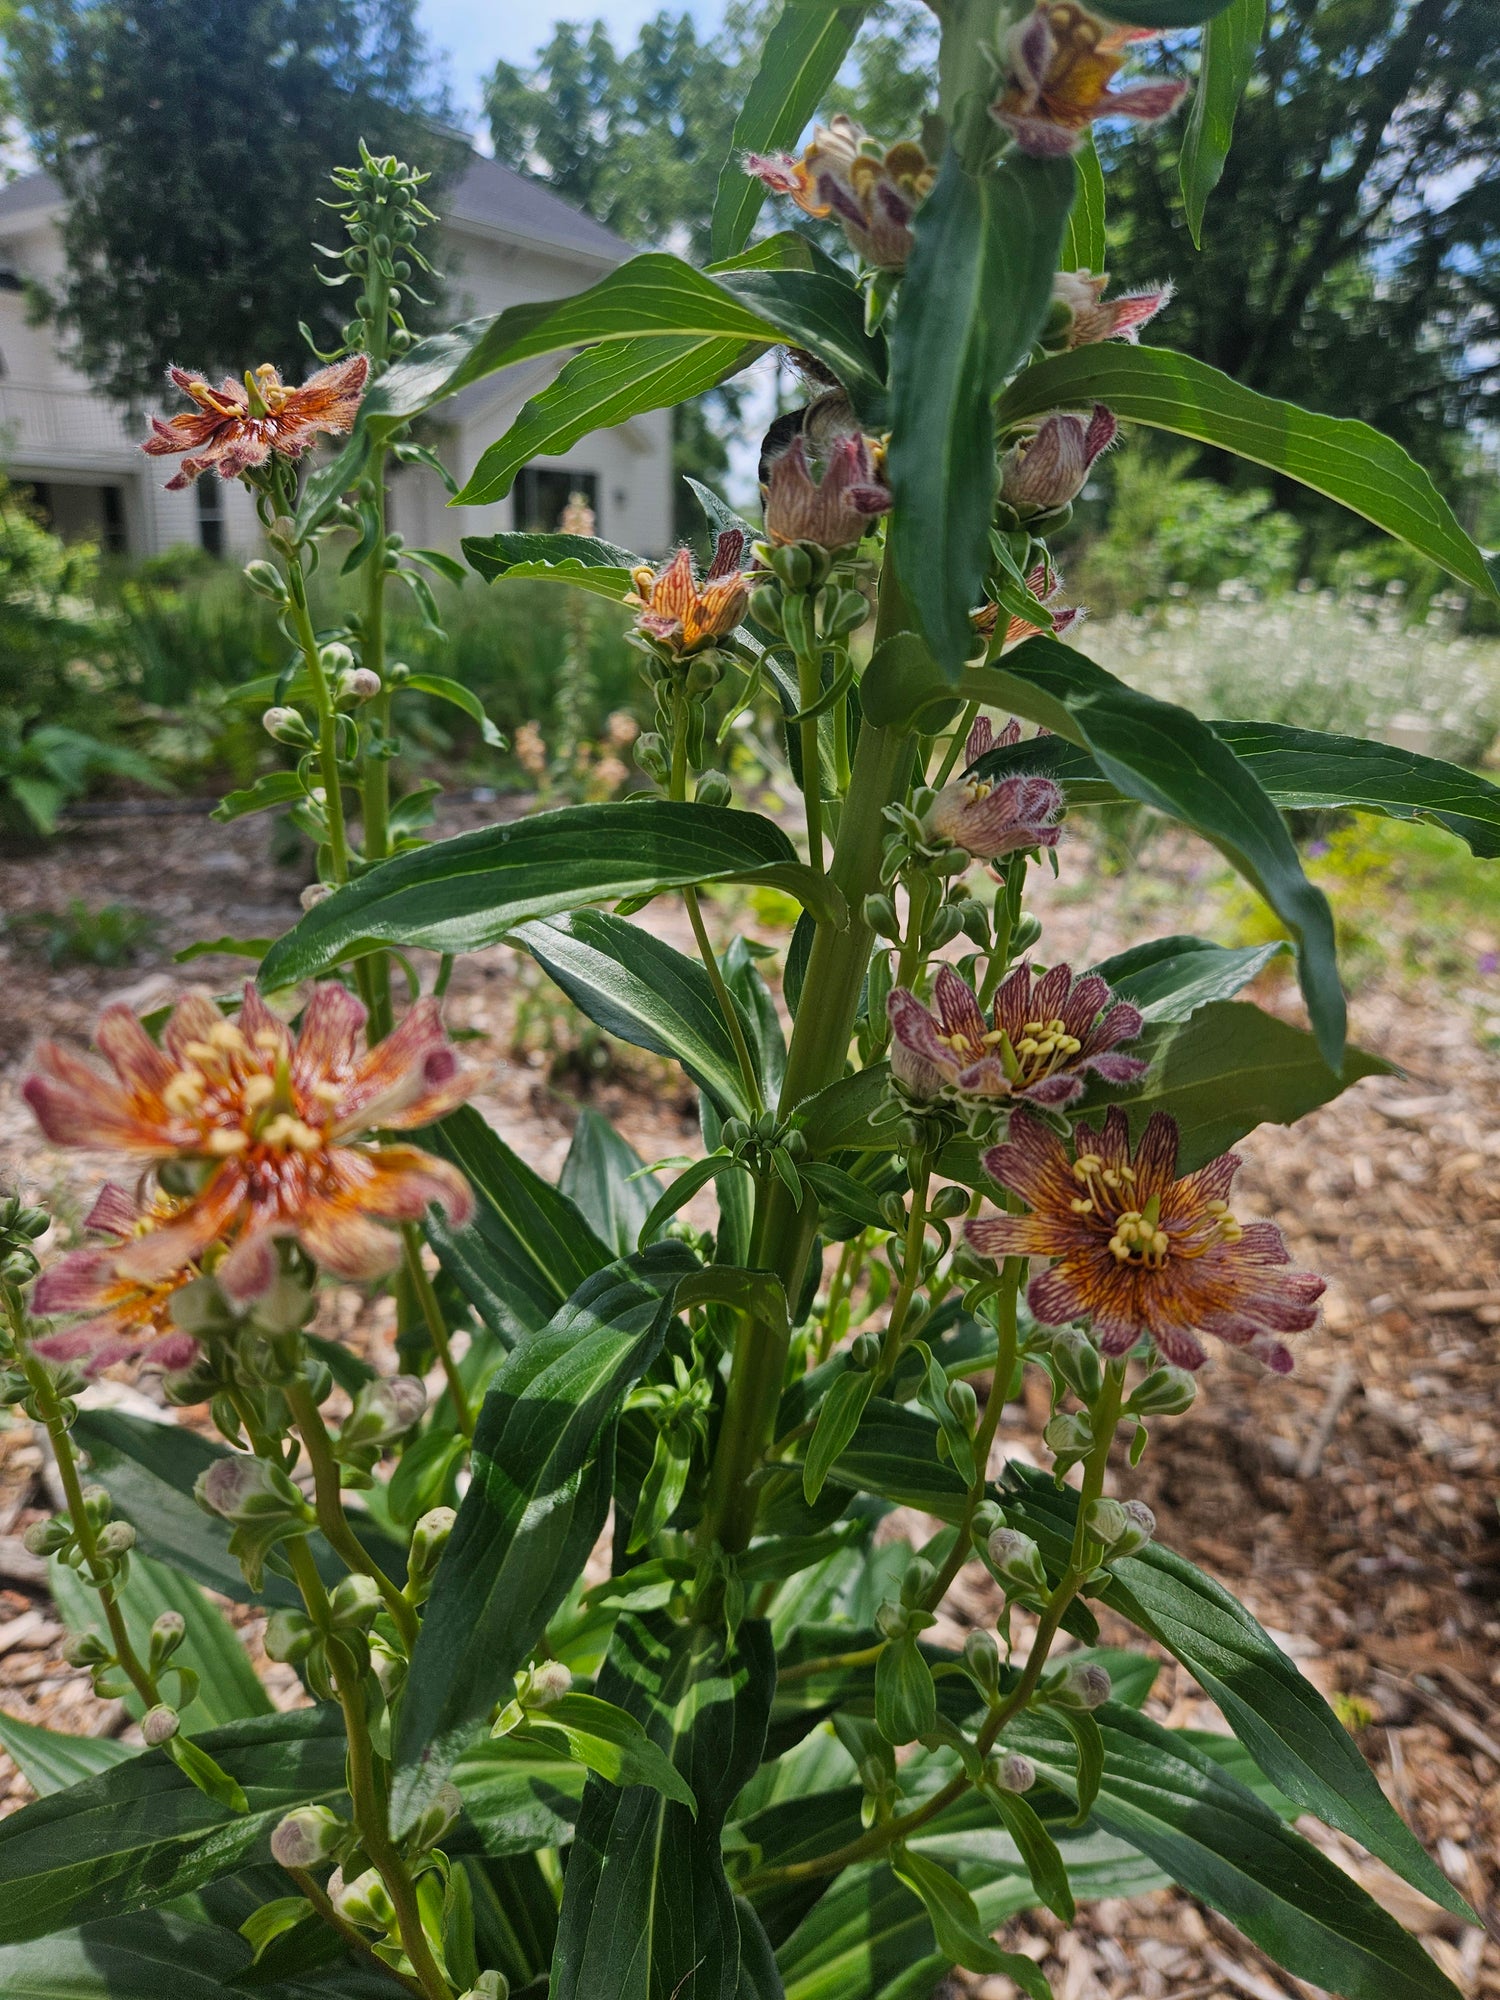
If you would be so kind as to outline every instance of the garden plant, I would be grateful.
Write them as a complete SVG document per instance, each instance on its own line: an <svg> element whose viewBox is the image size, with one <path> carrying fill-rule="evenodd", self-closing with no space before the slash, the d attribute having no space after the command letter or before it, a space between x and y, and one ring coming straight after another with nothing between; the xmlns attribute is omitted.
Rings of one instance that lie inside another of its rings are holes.
<svg viewBox="0 0 1500 2000"><path fill-rule="evenodd" d="M1198 228L1259 36L1256 0L1055 0L1014 16L991 0L942 0L941 118L887 151L842 117L797 146L864 11L796 0L773 27L719 184L711 264L636 255L587 291L413 341L401 309L422 269L421 175L370 155L339 178L345 342L300 389L260 366L220 385L174 370L190 406L151 429L175 480L243 478L257 495L268 551L246 574L279 614L287 664L259 690L268 730L295 758L219 810L288 810L318 849L302 920L276 941L205 939L253 965L238 991L191 990L160 1018L106 1010L93 1055L44 1043L24 1091L47 1140L117 1152L80 1247L38 1254L49 1217L15 1197L4 1211L5 1392L48 1434L67 1506L29 1534L99 1690L131 1704L145 1748L2 1725L41 1798L0 1822L0 1991L78 1995L551 1995L564 2000L921 2000L960 1967L1045 1996L1043 1971L1004 1942L1011 1917L1179 1884L1302 1981L1352 2000L1438 2000L1457 1991L1412 1935L1293 1823L1312 1814L1465 1922L1474 1915L1403 1823L1326 1702L1248 1612L1108 1489L1236 1349L1273 1400L1322 1293L1269 1222L1236 1218L1234 1143L1386 1066L1348 1044L1329 905L1304 876L1284 812L1335 808L1440 822L1484 856L1500 852L1500 793L1465 770L1380 744L1275 722L1201 722L1078 653L1047 540L1124 424L1152 425L1302 480L1491 596L1485 561L1419 467L1364 424L1271 401L1141 335L1168 295L1110 293L1094 120L1184 117L1184 198ZM471 382L523 359L569 356L472 472L462 500L495 501L530 457L707 389L777 346L792 349L809 392L766 438L758 528L700 489L713 558L651 562L585 533L486 535L463 550L488 585L519 577L625 604L654 707L635 794L427 840L432 786L399 793L400 704L411 689L485 720L471 691L387 658L387 596L459 566L388 531L390 464L437 461L411 427ZM651 1167L589 1110L555 1187L469 1105L476 1073L441 1017L455 959L507 941L602 1030L680 1064L701 1105L702 1157ZM1026 898L1032 871L1077 867L1073 821L1118 800L1142 802L1217 846L1277 916L1285 939L1234 949L1194 935L1143 939L1097 967L1056 963ZM736 715L776 713L805 809L793 831L736 801L722 752ZM776 888L802 909L782 957L745 936L715 950L715 890ZM200 1585L266 1609L265 1652L299 1674L308 1700L277 1712ZM395 1352L355 1351L317 1313L330 1285L390 1289ZM78 1404L87 1377L123 1361L158 1371L180 1424ZM1163 1727L1144 1707L1163 1654L1219 1704L1232 1736ZM997 1620L955 1649L932 1643L940 1607L966 1567L993 1580ZM1159 68L1114 81L1161 30L1202 27L1194 95ZM1235 996L1290 948L1308 1027ZM1052 1411L1023 1462L998 1453L1001 1418L1030 1378ZM316 630L307 581L321 559L358 580L358 615ZM754 233L767 201L776 221L840 224L844 262L794 226ZM1100 1645L1099 1611L1138 1629L1142 1650Z"/></svg>

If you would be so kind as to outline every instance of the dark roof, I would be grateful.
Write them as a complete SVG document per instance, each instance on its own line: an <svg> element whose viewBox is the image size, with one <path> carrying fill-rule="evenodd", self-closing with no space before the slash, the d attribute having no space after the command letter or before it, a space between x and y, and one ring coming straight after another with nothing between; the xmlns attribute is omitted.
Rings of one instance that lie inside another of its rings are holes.
<svg viewBox="0 0 1500 2000"><path fill-rule="evenodd" d="M538 183L486 156L471 152L468 164L458 179L439 196L436 204L444 218L461 224L466 222L616 262L630 255L630 246L621 238Z"/></svg>
<svg viewBox="0 0 1500 2000"><path fill-rule="evenodd" d="M594 258L618 263L631 253L624 240L538 183L485 156L472 152L462 174L439 196L437 205L444 218L583 253ZM0 187L0 225L62 200L62 191L50 175L36 171Z"/></svg>
<svg viewBox="0 0 1500 2000"><path fill-rule="evenodd" d="M0 187L0 224L63 201L62 190L53 177L45 172L34 172L19 177Z"/></svg>

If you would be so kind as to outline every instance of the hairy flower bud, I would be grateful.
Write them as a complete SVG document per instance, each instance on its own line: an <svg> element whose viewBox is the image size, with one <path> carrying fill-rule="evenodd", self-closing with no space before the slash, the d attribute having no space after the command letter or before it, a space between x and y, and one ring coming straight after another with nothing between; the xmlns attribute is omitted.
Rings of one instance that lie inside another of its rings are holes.
<svg viewBox="0 0 1500 2000"><path fill-rule="evenodd" d="M838 436L816 467L810 460L805 436L799 432L787 449L768 463L763 516L767 538L776 545L808 544L830 551L853 546L892 504L867 439L854 427ZM807 582L813 579L809 563Z"/></svg>
<svg viewBox="0 0 1500 2000"><path fill-rule="evenodd" d="M1103 1384L1103 1364L1097 1348L1088 1336L1075 1328L1060 1330L1051 1343L1052 1358L1064 1382L1086 1403L1092 1403L1099 1394Z"/></svg>
<svg viewBox="0 0 1500 2000"><path fill-rule="evenodd" d="M296 747L309 747L314 740L310 729L298 710L285 704L267 708L262 717L263 727L274 740Z"/></svg>
<svg viewBox="0 0 1500 2000"><path fill-rule="evenodd" d="M141 1721L142 1736L148 1748L159 1747L177 1734L180 1726L180 1719L176 1711L166 1704L157 1704L146 1712Z"/></svg>
<svg viewBox="0 0 1500 2000"><path fill-rule="evenodd" d="M341 1430L341 1442L364 1444L381 1444L401 1436L420 1420L427 1406L427 1390L420 1378L408 1374L366 1382L355 1395L350 1413Z"/></svg>
<svg viewBox="0 0 1500 2000"><path fill-rule="evenodd" d="M152 1667L159 1667L180 1647L186 1635L186 1624L183 1615L174 1611L165 1611L158 1615L151 1625L149 1636L149 1660Z"/></svg>
<svg viewBox="0 0 1500 2000"><path fill-rule="evenodd" d="M1019 1753L1011 1753L989 1759L985 1771L985 1781L1000 1791L1017 1794L1028 1792L1034 1785L1037 1775L1035 1767L1030 1759Z"/></svg>
<svg viewBox="0 0 1500 2000"><path fill-rule="evenodd" d="M456 1520L456 1512L452 1507L440 1506L424 1512L415 1525L408 1559L410 1573L423 1577L429 1576L436 1565L446 1545Z"/></svg>
<svg viewBox="0 0 1500 2000"><path fill-rule="evenodd" d="M988 1559L1002 1582L1042 1593L1047 1587L1047 1579L1039 1548L1034 1540L1023 1532L1002 1526L991 1533L986 1544Z"/></svg>
<svg viewBox="0 0 1500 2000"><path fill-rule="evenodd" d="M1118 428L1117 420L1105 406L1096 404L1089 419L1061 411L1046 418L1032 436L1008 450L1001 465L1001 496L1022 516L1052 512L1069 504L1083 488L1095 459L1114 441Z"/></svg>
<svg viewBox="0 0 1500 2000"><path fill-rule="evenodd" d="M1109 1699L1112 1691L1112 1683L1108 1671L1097 1662L1073 1660L1066 1663L1058 1683L1049 1693L1052 1699L1065 1705L1087 1710L1096 1709Z"/></svg>
<svg viewBox="0 0 1500 2000"><path fill-rule="evenodd" d="M63 1657L69 1665L78 1668L86 1668L102 1665L112 1660L113 1656L106 1642L99 1633L91 1630L72 1635L66 1639L61 1649Z"/></svg>
<svg viewBox="0 0 1500 2000"><path fill-rule="evenodd" d="M379 674L370 668L360 667L348 670L341 674L338 683L338 692L341 697L358 702L366 702L381 693L382 684Z"/></svg>
<svg viewBox="0 0 1500 2000"><path fill-rule="evenodd" d="M392 1929L396 1922L396 1912L380 1875L374 1868L370 1868L340 1889L334 1900L341 1913L351 1922L362 1927L385 1931Z"/></svg>
<svg viewBox="0 0 1500 2000"><path fill-rule="evenodd" d="M695 789L695 803L712 806L728 806L733 796L731 781L722 771L704 771L698 778Z"/></svg>
<svg viewBox="0 0 1500 2000"><path fill-rule="evenodd" d="M195 1494L208 1511L235 1521L289 1516L310 1518L311 1511L297 1488L281 1469L248 1454L231 1454L217 1460L196 1480Z"/></svg>
<svg viewBox="0 0 1500 2000"><path fill-rule="evenodd" d="M412 1849L417 1852L423 1852L437 1844L458 1819L463 1809L463 1800L456 1786L446 1781L414 1823L409 1836Z"/></svg>
<svg viewBox="0 0 1500 2000"><path fill-rule="evenodd" d="M361 1573L353 1573L341 1579L330 1595L329 1604L330 1616L334 1626L367 1629L380 1610L382 1601L379 1588L372 1578Z"/></svg>
<svg viewBox="0 0 1500 2000"><path fill-rule="evenodd" d="M1116 1557L1135 1554L1153 1539L1156 1529L1156 1518L1152 1509L1140 1500L1131 1500L1123 1504L1123 1512L1126 1518L1126 1527L1111 1549L1111 1554Z"/></svg>
<svg viewBox="0 0 1500 2000"><path fill-rule="evenodd" d="M344 1823L328 1807L308 1804L287 1814L272 1831L270 1841L272 1857L283 1867L306 1870L327 1859L337 1850L347 1831Z"/></svg>
<svg viewBox="0 0 1500 2000"><path fill-rule="evenodd" d="M1196 1387L1192 1376L1187 1370L1174 1366L1163 1366L1154 1370L1142 1380L1130 1397L1126 1409L1135 1416L1183 1414L1195 1401Z"/></svg>
<svg viewBox="0 0 1500 2000"><path fill-rule="evenodd" d="M44 1521L33 1522L23 1531L22 1542L27 1552L35 1556L44 1557L55 1554L68 1545L72 1538L72 1530L65 1521L55 1517Z"/></svg>
<svg viewBox="0 0 1500 2000"><path fill-rule="evenodd" d="M288 598L288 590L282 575L273 564L263 559L258 559L246 565L243 574L252 589L275 602L284 603Z"/></svg>
<svg viewBox="0 0 1500 2000"><path fill-rule="evenodd" d="M129 1524L122 1521L111 1521L104 1526L97 1537L97 1546L101 1554L111 1558L126 1554L134 1547L136 1540L136 1530Z"/></svg>

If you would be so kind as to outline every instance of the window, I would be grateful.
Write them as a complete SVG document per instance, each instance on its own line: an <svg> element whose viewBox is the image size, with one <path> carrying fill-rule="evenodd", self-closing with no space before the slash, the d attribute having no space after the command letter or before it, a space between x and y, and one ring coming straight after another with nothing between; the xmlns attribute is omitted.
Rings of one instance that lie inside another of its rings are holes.
<svg viewBox="0 0 1500 2000"><path fill-rule="evenodd" d="M517 530L522 532L555 533L572 493L582 493L597 516L599 479L595 473L557 468L528 466L517 476L514 505Z"/></svg>
<svg viewBox="0 0 1500 2000"><path fill-rule="evenodd" d="M225 531L224 484L215 474L203 474L195 482L200 547L212 557L221 557L225 550Z"/></svg>
<svg viewBox="0 0 1500 2000"><path fill-rule="evenodd" d="M116 485L107 485L101 488L102 541L106 552L116 555L127 553L128 541L122 489Z"/></svg>

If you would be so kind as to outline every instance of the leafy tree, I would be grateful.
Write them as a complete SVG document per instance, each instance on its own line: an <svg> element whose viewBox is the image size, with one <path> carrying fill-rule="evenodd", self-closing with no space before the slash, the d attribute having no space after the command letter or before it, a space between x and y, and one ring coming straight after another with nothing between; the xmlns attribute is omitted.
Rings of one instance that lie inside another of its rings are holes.
<svg viewBox="0 0 1500 2000"><path fill-rule="evenodd" d="M411 0L26 0L4 17L13 90L37 156L61 183L70 204L64 230L66 273L52 307L84 370L115 398L137 406L155 390L170 360L203 368L244 367L247 357L301 370L306 349L297 327L304 322L321 348L336 344L351 303L346 292L325 290L311 269L311 242L328 225L321 206L332 167L355 156L361 136L376 150L404 150L439 170L457 159L457 148L429 122L445 108L432 87Z"/></svg>
<svg viewBox="0 0 1500 2000"><path fill-rule="evenodd" d="M1318 408L1347 410L1398 438L1427 460L1453 459L1464 427L1493 420L1500 398L1500 52L1489 10L1454 0L1272 0L1263 52L1239 115L1227 168L1210 204L1203 250L1191 247L1176 181L1181 120L1112 146L1112 224L1118 224L1117 274L1136 281L1170 274L1178 295L1151 337L1192 351L1250 386Z"/></svg>

